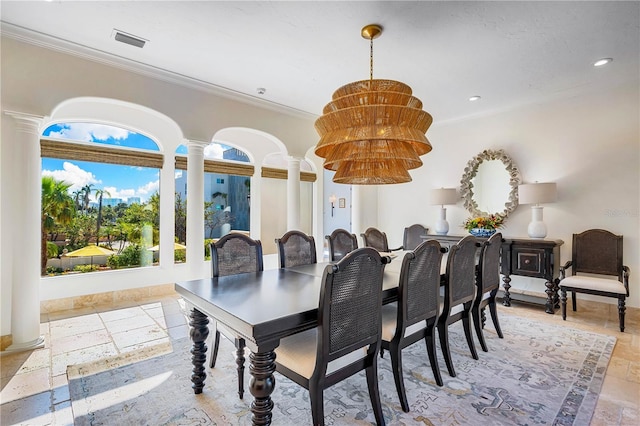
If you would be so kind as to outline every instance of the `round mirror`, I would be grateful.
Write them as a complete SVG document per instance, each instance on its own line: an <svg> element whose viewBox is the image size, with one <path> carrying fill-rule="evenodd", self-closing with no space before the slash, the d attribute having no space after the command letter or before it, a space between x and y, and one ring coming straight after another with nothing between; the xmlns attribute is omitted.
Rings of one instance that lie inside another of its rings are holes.
<svg viewBox="0 0 640 426"><path fill-rule="evenodd" d="M502 150L484 150L467 163L461 181L461 192L465 208L474 216L486 216L492 214L499 214L506 217L518 206L517 190L520 179L519 171L509 156Z"/></svg>

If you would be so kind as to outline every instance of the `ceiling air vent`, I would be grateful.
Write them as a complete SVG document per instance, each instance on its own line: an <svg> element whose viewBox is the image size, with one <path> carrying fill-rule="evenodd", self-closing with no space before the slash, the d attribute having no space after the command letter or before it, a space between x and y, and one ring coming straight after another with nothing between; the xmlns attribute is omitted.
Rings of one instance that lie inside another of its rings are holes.
<svg viewBox="0 0 640 426"><path fill-rule="evenodd" d="M113 32L113 36L115 40L120 42L134 46L140 48L144 47L147 40L141 38L121 31L114 28Z"/></svg>

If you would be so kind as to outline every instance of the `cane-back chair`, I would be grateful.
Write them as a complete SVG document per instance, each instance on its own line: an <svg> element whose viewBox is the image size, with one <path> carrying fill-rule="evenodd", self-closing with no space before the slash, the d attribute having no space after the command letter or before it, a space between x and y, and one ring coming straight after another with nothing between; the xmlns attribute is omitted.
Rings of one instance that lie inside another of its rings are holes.
<svg viewBox="0 0 640 426"><path fill-rule="evenodd" d="M278 249L279 262L280 268L292 267L300 265L311 264L317 263L317 258L315 241L314 237L297 230L292 230L287 232L280 238L276 238L275 242Z"/></svg>
<svg viewBox="0 0 640 426"><path fill-rule="evenodd" d="M403 248L405 250L413 250L425 240L425 238L421 238L427 235L428 229L423 226L419 224L414 224L404 229Z"/></svg>
<svg viewBox="0 0 640 426"><path fill-rule="evenodd" d="M357 236L344 229L339 228L333 231L330 235L326 235L325 237L328 243L329 257L329 261L338 261L352 251L358 248Z"/></svg>

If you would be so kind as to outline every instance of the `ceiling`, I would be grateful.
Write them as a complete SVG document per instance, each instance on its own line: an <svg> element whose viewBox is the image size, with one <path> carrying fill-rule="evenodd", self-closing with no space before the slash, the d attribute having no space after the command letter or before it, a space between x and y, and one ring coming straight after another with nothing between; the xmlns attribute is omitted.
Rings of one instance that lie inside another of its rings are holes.
<svg viewBox="0 0 640 426"><path fill-rule="evenodd" d="M359 35L365 24L377 23L385 27L382 36L374 41L374 77L398 80L410 85L436 124L482 115L639 81L640 75L640 3L609 1L522 2L380 1L376 2L318 1L311 2L181 1L1 1L2 35L59 49L180 82L225 95L235 95L317 117L338 87L350 82L369 78L369 42ZM114 28L149 41L141 49L114 40ZM605 67L593 67L593 63L604 56L615 60ZM477 102L467 100L474 94L483 97ZM265 94L258 94L258 88L266 88Z"/></svg>

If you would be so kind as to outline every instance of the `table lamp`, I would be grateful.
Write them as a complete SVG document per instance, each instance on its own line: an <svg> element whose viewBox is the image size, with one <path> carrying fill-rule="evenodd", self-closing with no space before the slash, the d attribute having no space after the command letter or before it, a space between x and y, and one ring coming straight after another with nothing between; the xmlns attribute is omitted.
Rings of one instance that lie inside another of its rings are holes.
<svg viewBox="0 0 640 426"><path fill-rule="evenodd" d="M543 207L539 204L554 202L557 198L557 194L556 183L536 183L529 184L522 184L518 186L519 204L535 204L531 207L532 219L528 226L528 234L530 238L545 238L547 234L547 228L543 221Z"/></svg>
<svg viewBox="0 0 640 426"><path fill-rule="evenodd" d="M436 222L434 229L437 235L446 235L449 230L449 225L446 219L446 210L445 205L452 205L456 203L460 197L459 196L455 188L441 188L431 190L431 204L436 205L441 205L441 208L439 218Z"/></svg>

